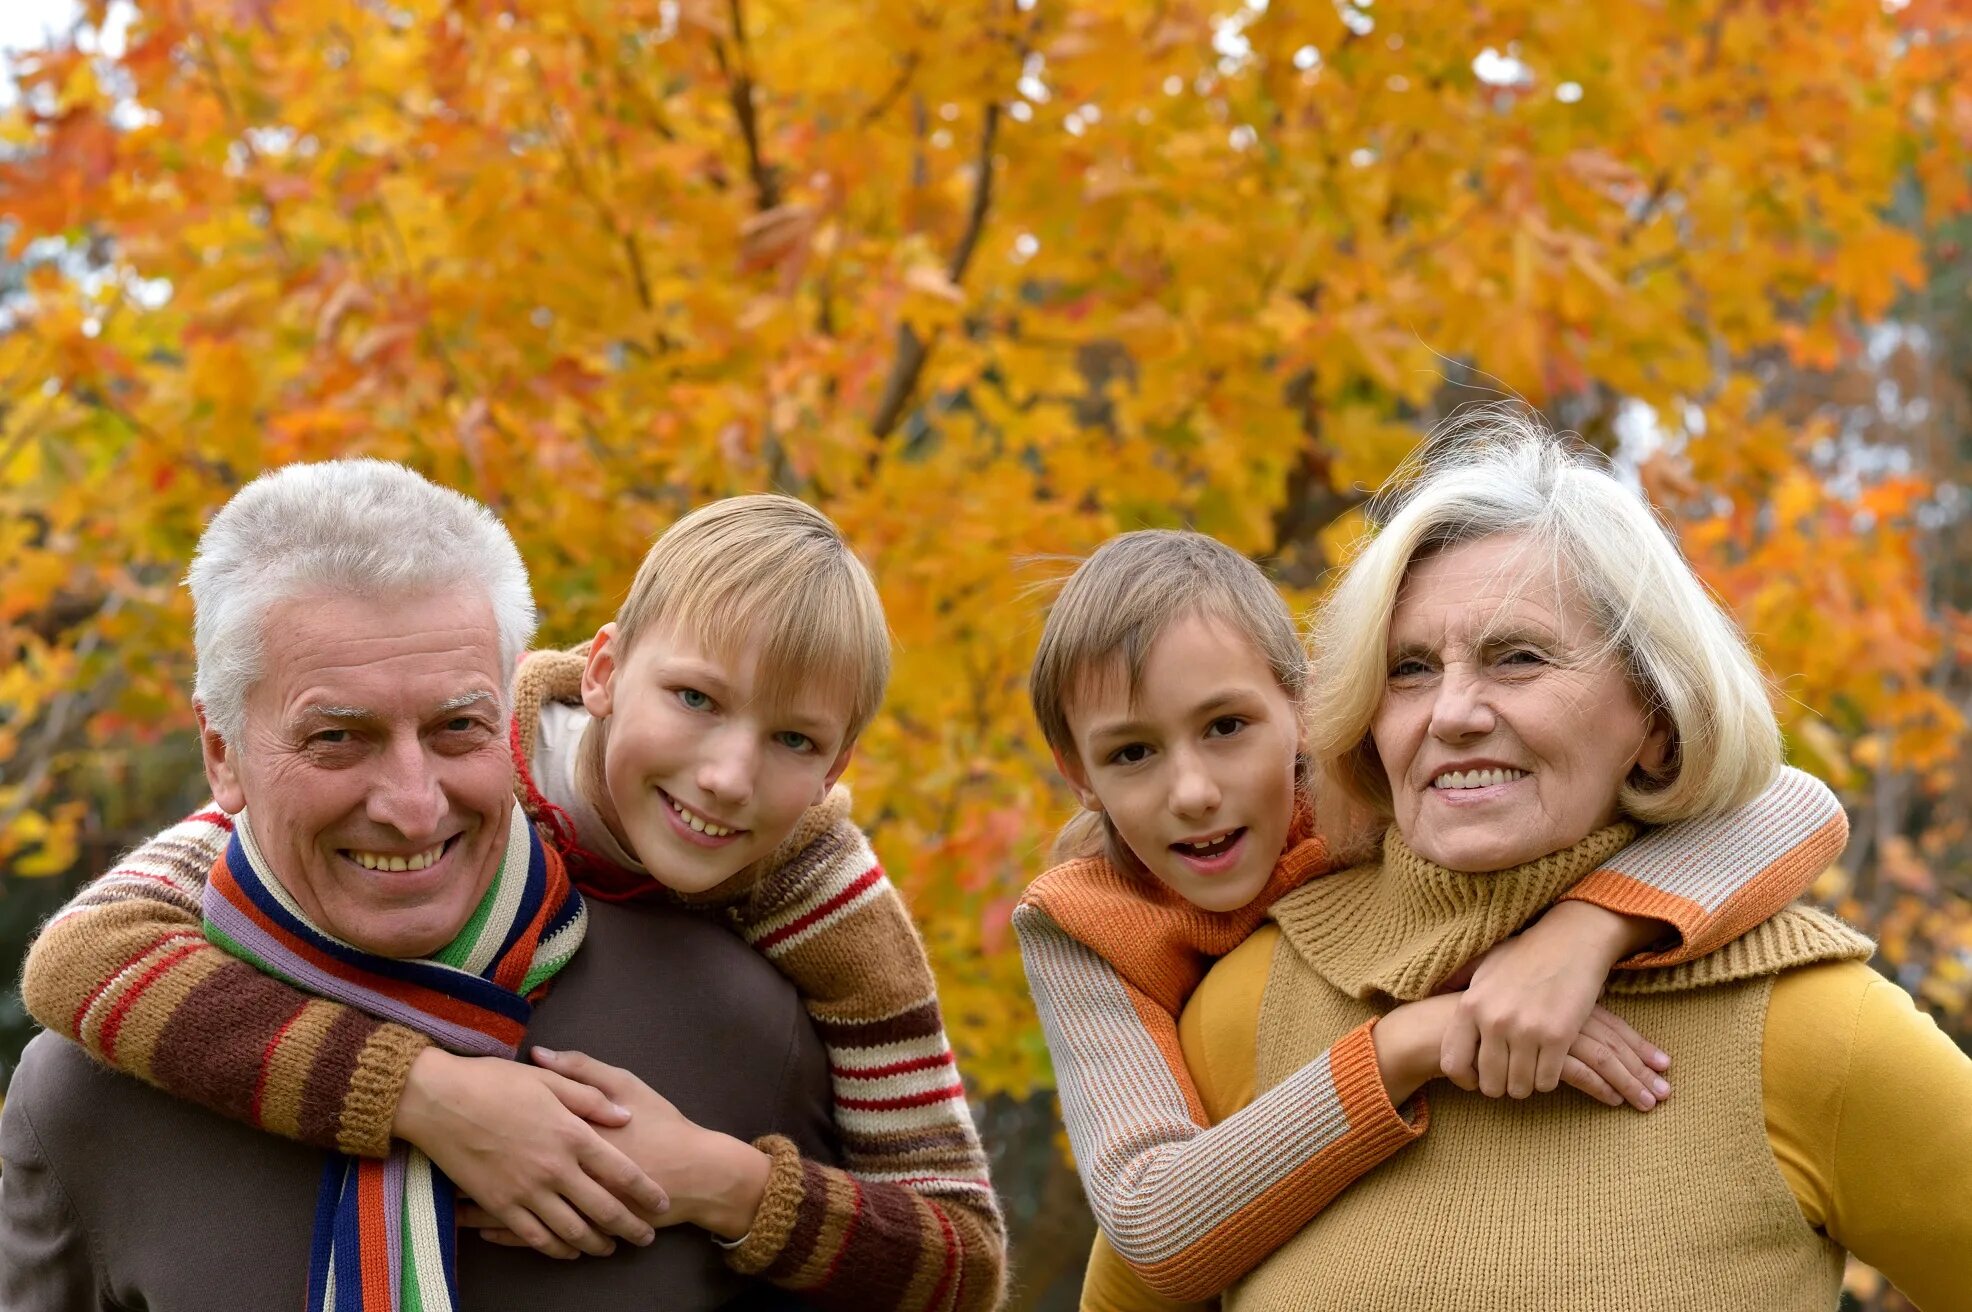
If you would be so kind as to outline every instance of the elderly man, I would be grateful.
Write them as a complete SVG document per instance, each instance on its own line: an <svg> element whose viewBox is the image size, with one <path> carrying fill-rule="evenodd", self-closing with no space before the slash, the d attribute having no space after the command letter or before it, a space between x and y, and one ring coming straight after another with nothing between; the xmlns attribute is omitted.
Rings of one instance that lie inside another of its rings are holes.
<svg viewBox="0 0 1972 1312"><path fill-rule="evenodd" d="M585 904L515 807L506 737L507 676L534 629L525 571L506 531L479 505L378 461L291 467L248 486L212 520L192 572L205 772L233 834L205 899L208 936L263 970L407 1025L458 1051L509 1057L528 1044L593 1053L630 1073L607 1073L605 1091L632 1110L631 1129L701 1128L742 1142L776 1132L819 1159L833 1159L827 1057L790 986L728 931L691 913ZM452 1188L443 1173L406 1144L385 1161L334 1156L224 1120L97 1065L69 1042L44 1033L23 1054L0 1124L0 1305L9 1309L465 1306L699 1307L784 1304L786 1295L731 1274L704 1232L679 1226L607 1259L567 1263L455 1236ZM713 1173L689 1186L697 1220L713 1231L743 1232L760 1183Z"/></svg>

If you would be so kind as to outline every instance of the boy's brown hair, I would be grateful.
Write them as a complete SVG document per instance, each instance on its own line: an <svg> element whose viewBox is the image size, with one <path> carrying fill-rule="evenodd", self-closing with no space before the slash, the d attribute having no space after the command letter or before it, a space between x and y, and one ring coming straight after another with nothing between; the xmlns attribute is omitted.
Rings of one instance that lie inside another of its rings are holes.
<svg viewBox="0 0 1972 1312"><path fill-rule="evenodd" d="M850 702L847 741L865 729L882 702L890 671L890 640L882 606L871 576L827 515L801 501L778 493L729 497L692 511L666 530L648 550L616 619L616 642L625 654L646 630L659 625L690 634L709 651L730 658L750 641L758 641L761 697L770 703L785 702L802 684L843 689Z"/></svg>
<svg viewBox="0 0 1972 1312"><path fill-rule="evenodd" d="M1076 755L1068 705L1081 681L1110 662L1120 660L1133 698L1152 645L1175 620L1201 614L1241 632L1268 663L1279 685L1299 709L1308 684L1308 660L1285 601L1257 564L1216 539L1193 531L1149 529L1121 534L1100 545L1070 576L1051 606L1030 672L1029 691L1036 717L1050 748L1068 760ZM1082 812L1067 822L1053 849L1056 861L1103 854L1123 870L1140 868L1103 812Z"/></svg>

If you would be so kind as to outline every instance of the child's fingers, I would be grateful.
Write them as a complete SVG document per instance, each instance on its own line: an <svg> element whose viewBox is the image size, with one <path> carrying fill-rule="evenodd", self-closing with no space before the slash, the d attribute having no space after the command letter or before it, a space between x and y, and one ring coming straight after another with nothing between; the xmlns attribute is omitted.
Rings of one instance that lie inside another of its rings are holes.
<svg viewBox="0 0 1972 1312"><path fill-rule="evenodd" d="M1564 1058L1561 1075L1562 1081L1611 1107L1624 1106L1625 1099L1587 1064L1572 1055Z"/></svg>
<svg viewBox="0 0 1972 1312"><path fill-rule="evenodd" d="M608 1235L613 1235L641 1246L649 1244L655 1238L655 1230L606 1188L587 1176L579 1174L564 1185L564 1196L567 1202L587 1219L593 1227Z"/></svg>
<svg viewBox="0 0 1972 1312"><path fill-rule="evenodd" d="M1535 1086L1539 1056L1539 1049L1523 1041L1511 1048L1508 1055L1507 1094L1516 1099L1523 1099L1531 1096Z"/></svg>
<svg viewBox="0 0 1972 1312"><path fill-rule="evenodd" d="M532 1246L511 1230L499 1227L480 1227L479 1232L482 1239L501 1246L526 1248ZM568 1249L566 1256L571 1259L577 1255L573 1249Z"/></svg>
<svg viewBox="0 0 1972 1312"><path fill-rule="evenodd" d="M670 1206L670 1200L665 1190L645 1171L620 1150L592 1135L591 1141L578 1152L577 1162L588 1178L626 1205L643 1222L653 1227L662 1224ZM643 1242L627 1231L618 1229L616 1233L635 1242Z"/></svg>
<svg viewBox="0 0 1972 1312"><path fill-rule="evenodd" d="M1503 1039L1481 1037L1477 1061L1479 1080L1479 1089L1486 1097L1497 1098L1504 1096L1507 1086L1509 1066L1509 1051Z"/></svg>
<svg viewBox="0 0 1972 1312"><path fill-rule="evenodd" d="M632 1114L628 1109L613 1101L601 1089L549 1070L542 1075L550 1090L567 1110L591 1124L619 1128L629 1122Z"/></svg>
<svg viewBox="0 0 1972 1312"><path fill-rule="evenodd" d="M569 1245L592 1256L607 1256L613 1253L615 1245L608 1237L602 1234L560 1196L551 1195L531 1200L531 1209L553 1234Z"/></svg>
<svg viewBox="0 0 1972 1312"><path fill-rule="evenodd" d="M1441 1044L1440 1065L1442 1074L1459 1088L1470 1092L1478 1087L1477 1057L1479 1045L1479 1034L1476 1025L1464 1014L1463 1009L1454 1009L1452 1017L1447 1024Z"/></svg>
<svg viewBox="0 0 1972 1312"><path fill-rule="evenodd" d="M532 1056L537 1064L570 1079L600 1090L621 1106L634 1091L637 1080L625 1070L605 1063L579 1051L556 1051L537 1046L532 1049Z"/></svg>
<svg viewBox="0 0 1972 1312"><path fill-rule="evenodd" d="M1563 1068L1568 1056L1568 1042L1555 1043L1544 1043L1540 1050L1536 1065L1534 1085L1537 1091L1547 1093L1555 1091L1562 1079Z"/></svg>
<svg viewBox="0 0 1972 1312"><path fill-rule="evenodd" d="M1670 1056L1637 1032L1621 1018L1603 1008L1598 1007L1593 1014L1599 1014L1606 1024L1653 1070L1661 1073L1667 1070L1670 1063Z"/></svg>
<svg viewBox="0 0 1972 1312"><path fill-rule="evenodd" d="M1612 1014L1599 1007L1593 1011L1583 1029L1607 1043L1640 1084L1651 1091L1653 1098L1660 1099L1669 1092L1668 1082L1647 1064L1642 1049L1651 1047L1629 1027Z"/></svg>
<svg viewBox="0 0 1972 1312"><path fill-rule="evenodd" d="M1571 1047L1571 1055L1598 1075L1627 1102L1641 1110L1650 1110L1655 1104L1655 1098L1618 1054L1612 1044L1586 1027Z"/></svg>
<svg viewBox="0 0 1972 1312"><path fill-rule="evenodd" d="M521 1243L546 1256L560 1260L572 1260L579 1256L578 1250L552 1233L536 1216L522 1208L515 1208L496 1216L489 1214L487 1219L506 1222L504 1226L497 1224L480 1227L483 1234L490 1230L513 1235Z"/></svg>

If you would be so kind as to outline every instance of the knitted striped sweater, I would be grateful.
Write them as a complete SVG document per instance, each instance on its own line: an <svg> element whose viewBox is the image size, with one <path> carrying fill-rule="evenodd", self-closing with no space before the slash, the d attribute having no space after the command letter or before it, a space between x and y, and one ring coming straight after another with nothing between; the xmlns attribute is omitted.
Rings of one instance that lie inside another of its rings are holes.
<svg viewBox="0 0 1972 1312"><path fill-rule="evenodd" d="M723 888L729 922L795 984L831 1056L837 1124L847 1170L804 1160L784 1138L759 1141L773 1161L768 1188L750 1234L725 1254L730 1266L796 1292L817 1307L848 1312L989 1312L1004 1297L1005 1230L942 1021L930 968L908 912L849 814L848 794L839 788L806 815L772 857ZM116 1067L166 1091L276 1134L352 1154L382 1157L412 1061L428 1041L411 1030L294 990L208 943L199 927L203 882L231 833L229 818L211 806L148 840L54 915L29 951L22 982L23 1000L36 1019ZM543 697L568 697L566 662L524 664L517 701L537 710ZM532 726L520 720L519 746L531 746Z"/></svg>
<svg viewBox="0 0 1972 1312"><path fill-rule="evenodd" d="M1283 856L1259 898L1232 913L1205 913L1155 882L1136 879L1097 857L1051 869L1031 886L1013 916L1025 966L1048 1042L1069 1137L1096 1218L1116 1251L1160 1294L1190 1301L1216 1296L1268 1255L1280 1236L1295 1233L1356 1179L1427 1131L1428 1110L1421 1095L1399 1113L1384 1092L1367 1023L1236 1113L1211 1128L1180 1049L1176 1018L1212 963L1248 937L1285 892L1339 868L1304 812L1296 817ZM1749 805L1719 818L1686 822L1650 832L1574 886L1568 897L1666 921L1679 933L1676 947L1622 962L1624 969L1673 965L1707 955L1763 921L1805 890L1846 844L1847 819L1827 787L1790 768Z"/></svg>

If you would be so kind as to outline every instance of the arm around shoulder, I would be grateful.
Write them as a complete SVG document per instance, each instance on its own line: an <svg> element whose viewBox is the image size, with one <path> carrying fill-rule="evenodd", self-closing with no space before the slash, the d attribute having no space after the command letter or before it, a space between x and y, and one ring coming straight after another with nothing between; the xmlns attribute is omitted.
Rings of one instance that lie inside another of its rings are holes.
<svg viewBox="0 0 1972 1312"><path fill-rule="evenodd" d="M1860 962L1847 962L1792 971L1774 984L1764 1049L1769 1134L1784 1175L1800 1200L1807 1220L1884 1274L1921 1308L1972 1308L1972 1269L1963 1258L1972 1248L1972 1062L1900 988Z"/></svg>

